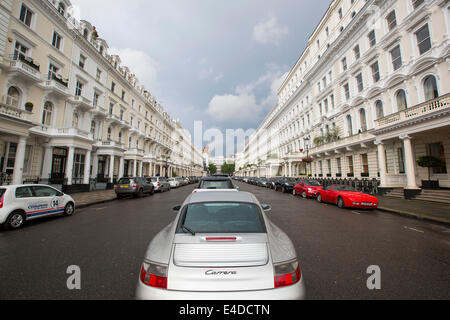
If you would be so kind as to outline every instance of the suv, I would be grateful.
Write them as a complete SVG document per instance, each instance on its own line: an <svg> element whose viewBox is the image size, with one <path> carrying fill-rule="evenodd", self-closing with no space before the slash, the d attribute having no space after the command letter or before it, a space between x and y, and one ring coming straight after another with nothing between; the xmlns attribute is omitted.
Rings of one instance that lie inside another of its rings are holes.
<svg viewBox="0 0 450 320"><path fill-rule="evenodd" d="M4 225L5 229L19 229L28 220L60 214L67 216L73 215L75 211L75 202L73 198L47 185L19 185L15 186L0 186L0 225Z"/></svg>
<svg viewBox="0 0 450 320"><path fill-rule="evenodd" d="M146 194L154 195L155 189L153 184L149 183L145 178L135 177L133 178L121 178L118 182L114 187L116 194L118 199L121 199L129 195L133 195L135 197L142 197Z"/></svg>
<svg viewBox="0 0 450 320"><path fill-rule="evenodd" d="M280 191L284 193L288 193L286 192L292 193L295 185L296 184L296 180L293 178L288 178L284 177L275 181L275 191Z"/></svg>
<svg viewBox="0 0 450 320"><path fill-rule="evenodd" d="M171 189L170 184L167 178L163 177L152 177L154 178L149 178L146 180L150 183L152 183L155 189L155 191L159 192L170 191Z"/></svg>

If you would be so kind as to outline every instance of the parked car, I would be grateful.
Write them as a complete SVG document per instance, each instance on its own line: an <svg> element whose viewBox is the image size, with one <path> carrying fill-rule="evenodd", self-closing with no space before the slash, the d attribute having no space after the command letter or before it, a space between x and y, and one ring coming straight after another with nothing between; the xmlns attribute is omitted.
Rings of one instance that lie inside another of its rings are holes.
<svg viewBox="0 0 450 320"><path fill-rule="evenodd" d="M136 291L136 298L142 300L175 300L179 299L198 300L250 300L254 301L279 299L284 300L305 299L305 286L299 260L292 242L284 232L271 222L265 212L272 210L269 205L261 205L252 193L242 192L210 191L191 194L183 204L173 208L177 215L174 221L160 232L149 244L141 269Z"/></svg>
<svg viewBox="0 0 450 320"><path fill-rule="evenodd" d="M257 182L257 184L256 185L260 187L267 187L267 182L269 181L265 178L260 178Z"/></svg>
<svg viewBox="0 0 450 320"><path fill-rule="evenodd" d="M155 192L159 192L170 191L171 187L170 186L168 179L164 177L154 177L152 178L148 178L147 181L153 184Z"/></svg>
<svg viewBox="0 0 450 320"><path fill-rule="evenodd" d="M0 186L0 225L9 230L19 229L27 221L39 218L62 214L65 216L72 216L75 211L75 202L73 198L54 188L47 185L14 185L10 186Z"/></svg>
<svg viewBox="0 0 450 320"><path fill-rule="evenodd" d="M280 191L284 193L292 193L295 183L296 185L296 180L293 178L289 178L283 177L285 178L280 178L276 180L275 181L275 191Z"/></svg>
<svg viewBox="0 0 450 320"><path fill-rule="evenodd" d="M121 178L118 182L114 187L117 198L121 199L127 196L142 197L146 194L152 195L155 193L155 189L153 185L147 181L147 179L139 177L133 177L129 178Z"/></svg>
<svg viewBox="0 0 450 320"><path fill-rule="evenodd" d="M275 189L275 183L278 178L269 178L266 184L266 186L270 189Z"/></svg>
<svg viewBox="0 0 450 320"><path fill-rule="evenodd" d="M300 195L304 198L317 198L318 192L321 189L323 189L323 187L318 181L313 179L302 178L297 181L297 183L294 187L293 194L296 195Z"/></svg>
<svg viewBox="0 0 450 320"><path fill-rule="evenodd" d="M184 186L186 185L186 181L182 178L181 177L177 177L176 179L178 182L180 186Z"/></svg>
<svg viewBox="0 0 450 320"><path fill-rule="evenodd" d="M198 186L194 191L195 192L203 191L220 190L229 190L238 191L239 187L235 186L230 178L211 176L213 177L202 178Z"/></svg>
<svg viewBox="0 0 450 320"><path fill-rule="evenodd" d="M337 204L338 208L349 208L372 209L377 209L379 204L379 200L375 197L358 191L351 186L341 185L332 185L318 191L319 193L316 200L320 203L324 202L329 203Z"/></svg>
<svg viewBox="0 0 450 320"><path fill-rule="evenodd" d="M174 189L180 187L180 183L179 180L178 180L175 178L169 178L168 181L170 185L170 187Z"/></svg>

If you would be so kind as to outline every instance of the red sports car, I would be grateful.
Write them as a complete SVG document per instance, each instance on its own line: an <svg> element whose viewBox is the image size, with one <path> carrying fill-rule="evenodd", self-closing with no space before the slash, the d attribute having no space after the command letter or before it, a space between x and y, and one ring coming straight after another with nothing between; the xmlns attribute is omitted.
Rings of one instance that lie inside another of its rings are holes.
<svg viewBox="0 0 450 320"><path fill-rule="evenodd" d="M316 200L320 203L324 202L329 203L337 204L339 208L347 208L345 207L353 208L370 209L374 209L378 208L379 201L376 197L357 191L353 187L344 185L331 185L322 190L320 190Z"/></svg>
<svg viewBox="0 0 450 320"><path fill-rule="evenodd" d="M294 188L294 195L300 195L304 198L316 198L318 194L318 191L322 189L323 188L321 184L317 181L312 179L299 179L297 183Z"/></svg>

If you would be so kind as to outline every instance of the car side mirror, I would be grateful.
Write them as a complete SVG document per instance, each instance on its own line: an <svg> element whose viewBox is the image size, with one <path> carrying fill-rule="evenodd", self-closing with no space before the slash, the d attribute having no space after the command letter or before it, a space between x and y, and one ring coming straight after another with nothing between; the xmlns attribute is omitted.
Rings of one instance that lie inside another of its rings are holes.
<svg viewBox="0 0 450 320"><path fill-rule="evenodd" d="M240 187L238 186L237 185L235 189L237 190L240 190Z"/></svg>
<svg viewBox="0 0 450 320"><path fill-rule="evenodd" d="M181 210L181 205L176 205L178 206L174 206L172 209L173 211L178 212Z"/></svg>
<svg viewBox="0 0 450 320"><path fill-rule="evenodd" d="M263 204L261 205L264 211L266 212L270 212L272 209L272 207L271 206L266 204Z"/></svg>

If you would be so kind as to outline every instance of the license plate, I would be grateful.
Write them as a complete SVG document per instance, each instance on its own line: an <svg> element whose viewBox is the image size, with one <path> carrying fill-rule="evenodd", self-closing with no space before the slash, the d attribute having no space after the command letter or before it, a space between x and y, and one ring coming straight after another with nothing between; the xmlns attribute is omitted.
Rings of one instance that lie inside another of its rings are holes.
<svg viewBox="0 0 450 320"><path fill-rule="evenodd" d="M374 204L372 203L363 202L362 205L367 206L371 206Z"/></svg>
<svg viewBox="0 0 450 320"><path fill-rule="evenodd" d="M129 188L129 185L122 185L121 187L122 189Z"/></svg>

